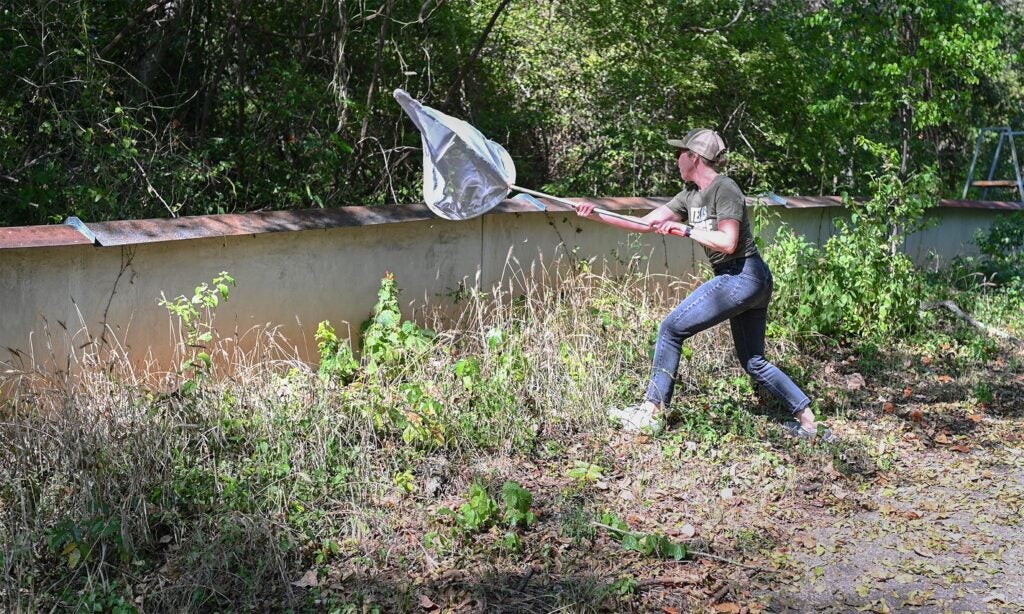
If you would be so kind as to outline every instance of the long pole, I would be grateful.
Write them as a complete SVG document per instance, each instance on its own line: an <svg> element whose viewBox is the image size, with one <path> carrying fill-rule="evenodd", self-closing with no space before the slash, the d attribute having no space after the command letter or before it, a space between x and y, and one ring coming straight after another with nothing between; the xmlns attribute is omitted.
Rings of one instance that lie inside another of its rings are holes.
<svg viewBox="0 0 1024 614"><path fill-rule="evenodd" d="M514 185L509 188L535 196L546 198L571 207L576 210L578 204L563 198L553 196L548 194ZM650 228L652 225L636 217L620 214L600 208L595 208L594 211L602 215L643 226ZM674 231L673 234L681 234Z"/></svg>

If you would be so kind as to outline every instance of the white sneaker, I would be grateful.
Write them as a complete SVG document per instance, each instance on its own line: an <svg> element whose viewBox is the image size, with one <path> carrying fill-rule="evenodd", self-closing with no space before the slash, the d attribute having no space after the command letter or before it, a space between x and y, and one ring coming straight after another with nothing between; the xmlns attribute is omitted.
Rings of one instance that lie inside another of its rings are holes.
<svg viewBox="0 0 1024 614"><path fill-rule="evenodd" d="M664 429L664 424L661 418L655 414L648 403L622 408L612 407L608 412L609 418L614 422L620 424L624 431L657 435Z"/></svg>

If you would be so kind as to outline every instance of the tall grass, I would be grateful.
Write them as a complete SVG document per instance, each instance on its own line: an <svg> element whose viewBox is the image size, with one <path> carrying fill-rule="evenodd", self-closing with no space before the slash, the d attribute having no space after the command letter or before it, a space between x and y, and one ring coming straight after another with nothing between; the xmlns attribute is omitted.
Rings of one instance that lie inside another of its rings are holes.
<svg viewBox="0 0 1024 614"><path fill-rule="evenodd" d="M211 343L215 369L199 378L195 391L184 393L177 374L153 374L136 364L123 347L92 342L64 357L54 348L74 345L50 341L51 359L10 367L5 384L8 397L0 409L0 565L2 600L11 611L58 608L151 611L296 606L303 597L291 584L306 569L342 556L373 559L394 528L386 500L411 490L425 496L428 475L457 484L469 480L469 461L477 455L528 456L544 442L571 443L580 433L604 428L606 406L638 400L650 369L650 353L659 320L686 289L684 284L648 273L634 260L621 275L598 274L585 262L522 271L511 261L504 283L487 291L470 290L453 306L438 306L424 314L419 324L436 332L426 347L406 348L374 370L363 367L350 384L319 375L313 366L300 362L275 330L254 330L249 345L215 339ZM736 375L729 342L716 332L696 337L678 376L682 389L722 371ZM423 565L426 554L412 548L410 568ZM179 354L188 354L184 334L178 341Z"/></svg>

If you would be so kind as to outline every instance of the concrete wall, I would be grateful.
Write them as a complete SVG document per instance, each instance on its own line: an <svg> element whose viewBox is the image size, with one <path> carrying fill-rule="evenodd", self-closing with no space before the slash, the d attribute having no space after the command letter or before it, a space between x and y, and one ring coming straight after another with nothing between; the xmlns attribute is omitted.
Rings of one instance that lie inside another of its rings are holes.
<svg viewBox="0 0 1024 614"><path fill-rule="evenodd" d="M976 233L985 232L998 217L1006 215L1012 211L997 209L942 207L927 211L925 216L926 228L905 239L902 251L910 257L917 266L931 268L948 266L955 257L977 256L979 252L973 241ZM785 209L777 207L763 208L768 224L759 235L767 241L771 241L780 225L784 223L812 242L822 244L835 233L835 222L839 219L848 219L849 215L844 209L837 207L824 207Z"/></svg>
<svg viewBox="0 0 1024 614"><path fill-rule="evenodd" d="M355 331L372 310L382 276L390 270L397 277L408 316L427 303L436 304L464 286L479 284L484 290L523 271L537 272L569 257L590 258L614 268L636 255L647 257L643 264L652 272L688 277L704 259L703 250L691 241L652 235L632 235L564 213L502 212L459 223L435 219L328 228L137 243L112 247L79 245L0 248L0 377L15 377L19 369L44 363L63 364L69 346L79 347L100 336L124 350L138 365L150 359L165 369L173 363L176 335L167 311L158 305L159 297L191 296L196 285L226 270L238 280L228 302L217 308L216 323L221 334L253 346L259 329L276 326L294 354L307 361L316 358L314 335L318 322L327 319L344 333L346 321ZM986 228L1003 211L946 208L932 213L938 225L909 239L906 250L918 264L931 265L930 252L939 253L941 263L974 252L970 240L976 230ZM833 230L833 221L843 210L831 207L788 209L773 206L768 215L775 220L761 234L770 240L780 223L787 223L813 241L824 241Z"/></svg>

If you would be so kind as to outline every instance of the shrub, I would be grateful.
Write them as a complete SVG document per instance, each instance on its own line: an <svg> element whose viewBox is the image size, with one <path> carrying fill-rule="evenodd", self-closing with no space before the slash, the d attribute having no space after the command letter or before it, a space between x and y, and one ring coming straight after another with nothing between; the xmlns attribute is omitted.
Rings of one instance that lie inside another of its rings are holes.
<svg viewBox="0 0 1024 614"><path fill-rule="evenodd" d="M1024 295L1024 232L1024 211L1017 211L1010 215L1000 217L986 232L978 231L974 240L982 255L979 269L992 282Z"/></svg>
<svg viewBox="0 0 1024 614"><path fill-rule="evenodd" d="M319 371L320 376L325 379L337 378L345 386L352 381L358 372L359 364L352 351L351 344L348 339L339 339L329 321L323 321L319 323L315 338L318 343L318 348L321 360Z"/></svg>
<svg viewBox="0 0 1024 614"><path fill-rule="evenodd" d="M400 368L412 355L427 350L433 337L433 332L421 328L411 321L402 321L399 300L400 291L393 273L388 272L382 280L372 317L363 324L363 334L362 361L369 375L382 368Z"/></svg>
<svg viewBox="0 0 1024 614"><path fill-rule="evenodd" d="M836 221L836 233L820 248L800 237L787 227L782 228L766 253L775 274L776 286L773 315L775 324L782 326L797 336L822 335L842 341L858 339L879 339L912 331L917 327L921 289L921 279L909 258L898 250L906 235L923 227L923 212L930 206L934 183L931 175L924 174L905 181L890 172L874 180L875 196L866 203L846 202L851 211L850 219Z"/></svg>

